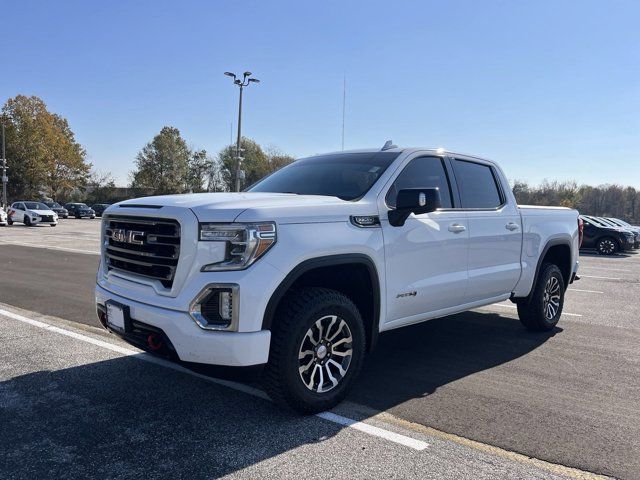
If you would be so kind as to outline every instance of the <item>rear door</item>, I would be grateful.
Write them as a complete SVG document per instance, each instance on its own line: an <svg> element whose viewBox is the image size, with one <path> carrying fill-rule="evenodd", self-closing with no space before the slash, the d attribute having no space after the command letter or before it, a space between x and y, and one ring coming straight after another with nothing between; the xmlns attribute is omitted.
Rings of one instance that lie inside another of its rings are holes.
<svg viewBox="0 0 640 480"><path fill-rule="evenodd" d="M13 221L22 222L24 222L25 206L23 203L16 203L11 207L14 211L13 215L11 217Z"/></svg>
<svg viewBox="0 0 640 480"><path fill-rule="evenodd" d="M467 303L485 300L512 292L519 279L521 272L522 227L520 214L515 202L509 202L506 194L502 189L498 172L491 163L475 159L453 158L451 161L459 192L462 208L466 213L469 227L468 278Z"/></svg>
<svg viewBox="0 0 640 480"><path fill-rule="evenodd" d="M383 230L385 251L387 306L386 323L392 322L389 328L422 320L430 313L463 304L467 279L467 252L468 230L465 212L453 209L455 205L449 176L445 167L445 160L439 156L426 155L415 157L405 164L398 176L386 187L379 201L380 217ZM431 213L410 216L403 226L391 226L388 221L388 210L394 208L398 191L407 188L439 188L443 208Z"/></svg>

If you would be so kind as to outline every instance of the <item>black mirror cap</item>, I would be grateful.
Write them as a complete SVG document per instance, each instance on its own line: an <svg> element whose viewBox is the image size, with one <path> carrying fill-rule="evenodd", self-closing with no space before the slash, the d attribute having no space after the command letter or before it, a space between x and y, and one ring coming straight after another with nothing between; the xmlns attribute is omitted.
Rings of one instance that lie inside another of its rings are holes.
<svg viewBox="0 0 640 480"><path fill-rule="evenodd" d="M396 209L389 212L389 221L392 226L402 226L411 213L418 214L430 213L442 207L441 202L440 193L438 188L415 188L411 189L403 189L398 192L396 202Z"/></svg>

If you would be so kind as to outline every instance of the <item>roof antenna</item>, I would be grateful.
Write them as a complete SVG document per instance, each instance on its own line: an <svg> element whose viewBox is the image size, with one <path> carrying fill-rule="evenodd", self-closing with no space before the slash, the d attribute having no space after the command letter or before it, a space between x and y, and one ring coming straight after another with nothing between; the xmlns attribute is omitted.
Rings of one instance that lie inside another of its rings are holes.
<svg viewBox="0 0 640 480"><path fill-rule="evenodd" d="M382 147L381 151L385 151L393 148L397 148L397 145L394 145L392 141L393 140L387 140L383 147Z"/></svg>

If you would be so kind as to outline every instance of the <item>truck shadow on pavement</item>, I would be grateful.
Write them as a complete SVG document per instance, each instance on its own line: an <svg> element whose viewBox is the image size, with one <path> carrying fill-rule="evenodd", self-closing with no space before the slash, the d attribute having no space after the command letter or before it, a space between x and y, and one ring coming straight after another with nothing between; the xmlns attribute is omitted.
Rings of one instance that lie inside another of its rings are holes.
<svg viewBox="0 0 640 480"><path fill-rule="evenodd" d="M490 313L480 313L471 311L430 321L381 334L378 346L366 361L359 381L351 397L352 401L383 411L413 399L431 395L440 387L473 374L507 363L531 352L563 329L557 327L549 333L535 333L525 330L520 321Z"/></svg>
<svg viewBox="0 0 640 480"><path fill-rule="evenodd" d="M3 456L0 472L3 478L214 478L256 465L268 469L277 477L283 465L279 455L297 449L305 449L319 442L332 442L343 427L314 417L303 417L279 410L269 402L159 366L128 357L120 357L53 371L41 371L16 377L0 383L0 450ZM383 334L378 349L369 358L350 400L378 410L387 410L437 391L439 387L472 374L506 363L532 351L560 330L546 334L530 334L516 321L495 314L468 312ZM308 459L299 465L288 464L286 476L301 475L317 461ZM322 469L322 458L317 458L318 468ZM248 473L252 479L261 475Z"/></svg>

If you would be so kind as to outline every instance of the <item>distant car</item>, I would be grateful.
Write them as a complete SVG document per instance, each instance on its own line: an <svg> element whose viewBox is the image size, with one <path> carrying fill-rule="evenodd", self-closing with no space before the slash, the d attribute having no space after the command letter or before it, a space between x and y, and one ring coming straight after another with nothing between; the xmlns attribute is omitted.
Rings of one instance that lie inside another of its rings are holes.
<svg viewBox="0 0 640 480"><path fill-rule="evenodd" d="M612 223L623 228L627 228L634 232L636 236L636 248L640 248L640 226L635 226L628 223L620 219L616 218L606 218Z"/></svg>
<svg viewBox="0 0 640 480"><path fill-rule="evenodd" d="M95 211L96 216L100 216L101 217L103 213L110 205L110 204L103 203L101 204L95 204L90 207Z"/></svg>
<svg viewBox="0 0 640 480"><path fill-rule="evenodd" d="M633 248L636 249L640 244L640 234L632 228L624 226L619 225L609 219L605 217L592 217L601 223L616 228L620 228L633 234L634 236L634 243Z"/></svg>
<svg viewBox="0 0 640 480"><path fill-rule="evenodd" d="M47 223L54 227L57 225L58 215L47 206L41 202L23 201L18 202L14 202L10 208L8 214L8 224L11 225L16 222L20 222L27 226L34 226L41 223Z"/></svg>
<svg viewBox="0 0 640 480"><path fill-rule="evenodd" d="M1 206L0 209L0 226L7 226L8 224L7 220L8 218L8 217L5 211Z"/></svg>
<svg viewBox="0 0 640 480"><path fill-rule="evenodd" d="M95 218L95 211L83 203L68 203L63 206L68 210L70 216L74 216L78 219L85 217L91 218L91 219Z"/></svg>
<svg viewBox="0 0 640 480"><path fill-rule="evenodd" d="M58 202L54 202L46 201L47 202L42 202L58 215L59 218L65 218L65 219L69 217L69 213L68 210L61 206Z"/></svg>
<svg viewBox="0 0 640 480"><path fill-rule="evenodd" d="M631 250L634 245L634 236L632 232L623 229L619 227L613 227L600 221L596 218L591 216L581 215L580 217L583 221L583 240L581 248L595 248L599 254L606 255L612 255L621 251Z"/></svg>

